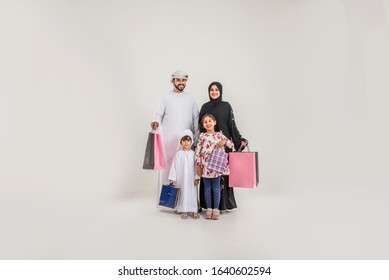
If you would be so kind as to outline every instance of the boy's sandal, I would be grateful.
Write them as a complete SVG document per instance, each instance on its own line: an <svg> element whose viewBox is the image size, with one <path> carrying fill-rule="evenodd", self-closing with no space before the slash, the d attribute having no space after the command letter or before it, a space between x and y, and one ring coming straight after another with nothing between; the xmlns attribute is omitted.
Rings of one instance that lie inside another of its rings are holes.
<svg viewBox="0 0 389 280"><path fill-rule="evenodd" d="M199 219L200 217L200 215L198 213L194 213L193 216L194 219Z"/></svg>
<svg viewBox="0 0 389 280"><path fill-rule="evenodd" d="M187 219L188 218L188 214L185 212L184 211L181 215L182 220L183 219Z"/></svg>
<svg viewBox="0 0 389 280"><path fill-rule="evenodd" d="M220 217L220 211L216 209L214 209L212 213L212 219L214 220L218 220Z"/></svg>

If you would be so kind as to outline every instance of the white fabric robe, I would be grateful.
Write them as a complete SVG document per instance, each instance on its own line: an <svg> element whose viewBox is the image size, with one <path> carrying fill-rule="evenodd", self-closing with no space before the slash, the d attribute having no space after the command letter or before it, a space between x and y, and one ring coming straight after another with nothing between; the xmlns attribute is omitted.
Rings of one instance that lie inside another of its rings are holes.
<svg viewBox="0 0 389 280"><path fill-rule="evenodd" d="M192 212L194 213L198 211L198 193L197 186L194 185L194 180L200 178L196 173L194 160L195 154L192 150L188 151L180 150L176 154L173 160L170 170L169 176L169 180L175 181L176 185L180 187L180 194L176 209L179 212Z"/></svg>
<svg viewBox="0 0 389 280"><path fill-rule="evenodd" d="M179 141L177 137L181 131L188 129L192 131L194 136L198 128L198 120L199 112L197 104L193 96L187 92L177 93L172 91L165 94L162 98L155 112L153 121L159 122L160 126L157 132L161 134L164 148L166 169L157 172L158 176L157 199L158 202L159 200L161 189L163 184L168 184L168 177L173 158L177 150L177 144Z"/></svg>

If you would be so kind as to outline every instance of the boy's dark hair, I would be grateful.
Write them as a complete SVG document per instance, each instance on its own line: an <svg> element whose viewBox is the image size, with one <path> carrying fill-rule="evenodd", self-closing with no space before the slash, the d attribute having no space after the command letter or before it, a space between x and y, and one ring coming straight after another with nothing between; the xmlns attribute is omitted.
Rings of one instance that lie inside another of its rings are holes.
<svg viewBox="0 0 389 280"><path fill-rule="evenodd" d="M183 140L188 140L192 142L192 140L190 136L188 135L183 136L180 141L181 144Z"/></svg>

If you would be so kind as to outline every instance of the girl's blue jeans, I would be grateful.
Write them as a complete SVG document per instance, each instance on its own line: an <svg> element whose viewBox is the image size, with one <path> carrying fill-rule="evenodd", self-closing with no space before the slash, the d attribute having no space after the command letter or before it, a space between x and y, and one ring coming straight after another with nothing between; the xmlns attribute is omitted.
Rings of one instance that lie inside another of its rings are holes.
<svg viewBox="0 0 389 280"><path fill-rule="evenodd" d="M221 193L220 182L221 176L214 178L204 178L203 176L204 188L204 192L206 204L207 208L215 209L219 209ZM214 204L213 206L212 204L212 199Z"/></svg>

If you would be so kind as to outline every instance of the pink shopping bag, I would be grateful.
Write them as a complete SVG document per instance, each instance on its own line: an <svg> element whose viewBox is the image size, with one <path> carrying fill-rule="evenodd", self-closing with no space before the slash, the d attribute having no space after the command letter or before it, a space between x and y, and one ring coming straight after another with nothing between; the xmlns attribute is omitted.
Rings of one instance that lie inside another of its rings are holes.
<svg viewBox="0 0 389 280"><path fill-rule="evenodd" d="M164 169L166 168L165 159L162 141L161 135L158 133L154 133L154 170L159 170Z"/></svg>
<svg viewBox="0 0 389 280"><path fill-rule="evenodd" d="M259 182L258 159L258 152L233 152L229 154L229 165L230 169L229 182L229 187L253 188L257 187Z"/></svg>

